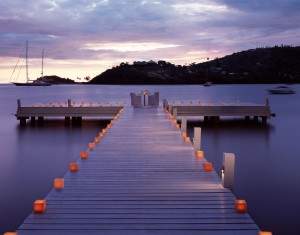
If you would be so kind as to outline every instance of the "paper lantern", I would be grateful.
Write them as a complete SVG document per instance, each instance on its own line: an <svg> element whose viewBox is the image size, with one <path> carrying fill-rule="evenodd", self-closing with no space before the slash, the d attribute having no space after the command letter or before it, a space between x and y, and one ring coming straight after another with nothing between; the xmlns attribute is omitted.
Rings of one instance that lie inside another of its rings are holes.
<svg viewBox="0 0 300 235"><path fill-rule="evenodd" d="M203 169L205 172L209 172L213 171L213 164L210 162L207 162L203 163Z"/></svg>
<svg viewBox="0 0 300 235"><path fill-rule="evenodd" d="M80 157L83 161L84 160L88 159L89 155L90 154L86 151L81 151L80 153Z"/></svg>
<svg viewBox="0 0 300 235"><path fill-rule="evenodd" d="M200 159L204 158L204 154L205 156L204 151L200 150L196 150L195 152L195 156Z"/></svg>
<svg viewBox="0 0 300 235"><path fill-rule="evenodd" d="M45 212L46 210L46 200L38 200L34 201L33 205L33 209L34 213L39 214L41 214Z"/></svg>
<svg viewBox="0 0 300 235"><path fill-rule="evenodd" d="M246 213L247 211L247 204L245 200L244 200L239 199L235 200L235 209L237 213Z"/></svg>
<svg viewBox="0 0 300 235"><path fill-rule="evenodd" d="M69 164L69 168L70 172L74 173L77 172L78 172L79 168L78 164L76 162L72 162Z"/></svg>
<svg viewBox="0 0 300 235"><path fill-rule="evenodd" d="M257 234L260 235L272 235L272 232L265 231L261 231Z"/></svg>
<svg viewBox="0 0 300 235"><path fill-rule="evenodd" d="M62 190L64 187L64 179L62 178L56 178L55 180L54 178L53 187L57 190Z"/></svg>
<svg viewBox="0 0 300 235"><path fill-rule="evenodd" d="M96 144L92 142L88 144L89 151L90 150L94 150L96 146Z"/></svg>

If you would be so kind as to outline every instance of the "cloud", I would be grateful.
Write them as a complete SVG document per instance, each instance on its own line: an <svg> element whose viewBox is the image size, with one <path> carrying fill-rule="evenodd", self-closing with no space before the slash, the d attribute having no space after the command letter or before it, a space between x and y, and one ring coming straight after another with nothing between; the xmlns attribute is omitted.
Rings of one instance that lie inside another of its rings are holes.
<svg viewBox="0 0 300 235"><path fill-rule="evenodd" d="M201 58L221 56L231 52L255 47L285 43L299 45L300 19L300 2L296 0L271 0L259 1L229 0L91 0L13 0L0 0L0 58L17 58L24 50L25 41L30 40L30 57L38 59L43 48L45 48L48 59L60 61L78 61L78 67L85 61L92 63L96 60L110 61L106 67L123 60L130 61L141 59L165 59L180 63L199 62ZM91 72L96 74L100 71L96 70Z"/></svg>

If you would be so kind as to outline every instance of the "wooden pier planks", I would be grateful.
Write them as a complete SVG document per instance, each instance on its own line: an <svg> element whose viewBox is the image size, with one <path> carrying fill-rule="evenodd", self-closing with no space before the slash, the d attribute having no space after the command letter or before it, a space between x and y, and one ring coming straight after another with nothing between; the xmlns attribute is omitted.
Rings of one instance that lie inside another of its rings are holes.
<svg viewBox="0 0 300 235"><path fill-rule="evenodd" d="M18 233L22 235L41 234L100 234L115 235L120 234L143 235L149 234L160 235L164 234L187 235L201 234L208 235L218 234L243 235L257 234L258 228L248 214L237 214L234 210L234 197L232 193L221 186L219 178L215 172L207 173L202 170L202 164L204 160L195 159L192 145L184 143L181 138L179 131L172 127L162 111L153 109L126 109L122 116L90 155L89 159L85 161L79 161L80 169L78 173L66 173L65 178L65 188L59 192L52 190L46 198L48 202L48 208L46 213L41 215L31 214L19 228Z"/></svg>

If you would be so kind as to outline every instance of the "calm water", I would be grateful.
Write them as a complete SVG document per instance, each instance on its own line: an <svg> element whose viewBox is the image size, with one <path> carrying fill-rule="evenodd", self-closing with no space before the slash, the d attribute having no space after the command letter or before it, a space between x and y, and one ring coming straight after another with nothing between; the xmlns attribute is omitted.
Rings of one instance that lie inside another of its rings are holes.
<svg viewBox="0 0 300 235"><path fill-rule="evenodd" d="M85 122L82 127L71 128L64 126L63 122L50 122L42 127L33 127L19 128L18 123L12 115L16 108L16 99L20 98L27 104L42 102L61 101L70 98L79 101L123 101L128 102L129 92L138 91L145 88L161 92L162 97L171 100L199 100L207 102L248 102L263 103L267 95L266 90L270 85L228 85L211 87L193 86L73 86L27 87L0 86L0 223L0 233L9 230L15 230L31 211L32 202L37 198L45 196L51 188L53 178L64 175L71 160L78 159L78 152L85 148L86 144L97 132L102 124L98 122ZM224 121L217 125L203 126L203 145L208 159L214 162L217 168L221 168L222 152L234 152L237 157L237 163L235 187L235 195L248 200L250 214L262 229L270 230L277 234L300 234L299 212L300 208L300 169L300 111L299 106L300 86L295 85L294 89L298 91L296 95L278 96L269 96L271 107L277 116L270 121L268 126L264 127L249 123L228 121ZM193 126L202 126L202 122L190 124L191 130Z"/></svg>

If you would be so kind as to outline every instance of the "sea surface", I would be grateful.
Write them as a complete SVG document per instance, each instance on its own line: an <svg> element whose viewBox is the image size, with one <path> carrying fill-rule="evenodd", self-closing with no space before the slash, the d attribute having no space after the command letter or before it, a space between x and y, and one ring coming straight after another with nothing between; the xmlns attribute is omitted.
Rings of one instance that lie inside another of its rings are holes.
<svg viewBox="0 0 300 235"><path fill-rule="evenodd" d="M199 101L205 103L265 103L266 96L269 98L272 111L277 115L265 126L252 122L247 123L241 120L224 120L215 124L204 125L202 121L189 124L191 134L194 126L202 126L202 145L208 159L214 163L217 169L221 168L223 152L231 152L236 154L236 172L234 190L236 196L247 200L250 214L261 229L273 231L275 235L300 234L300 114L300 85L291 86L298 92L294 95L268 95L267 90L273 85L223 85L204 87L199 85L149 86L104 86L64 85L45 87L17 87L10 85L0 85L0 234L9 230L16 230L32 209L32 203L35 199L44 197L52 187L52 182L55 177L63 176L67 170L68 163L79 158L79 151L85 149L87 144L104 125L98 121L85 121L81 127L66 127L63 121L47 121L44 126L28 126L22 129L13 114L16 110L16 100L20 98L23 104L30 104L65 101L69 98L76 101L109 102L122 102L129 103L129 93L147 89L151 91L159 91L162 98L166 98L171 101Z"/></svg>

